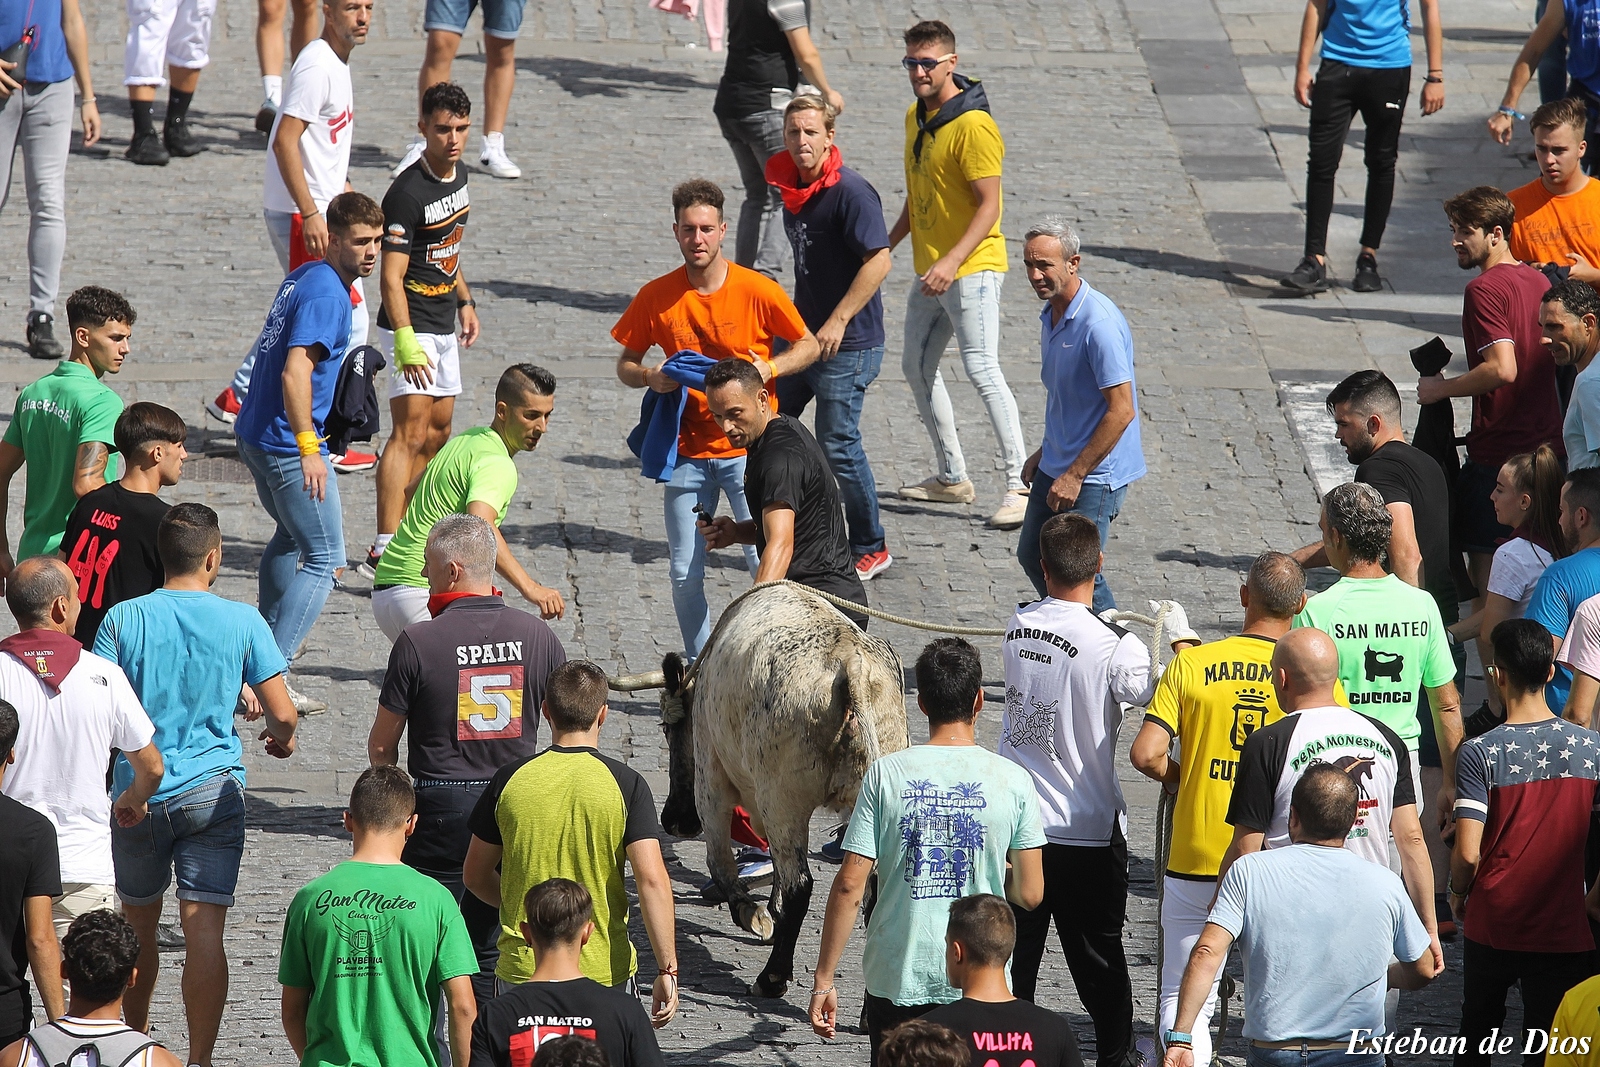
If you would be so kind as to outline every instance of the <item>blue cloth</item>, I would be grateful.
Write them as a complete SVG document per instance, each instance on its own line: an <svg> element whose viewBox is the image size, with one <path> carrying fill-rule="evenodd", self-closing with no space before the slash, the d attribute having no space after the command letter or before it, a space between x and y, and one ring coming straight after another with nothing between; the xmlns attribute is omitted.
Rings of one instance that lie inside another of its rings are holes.
<svg viewBox="0 0 1600 1067"><path fill-rule="evenodd" d="M1127 321L1112 301L1084 281L1058 323L1052 323L1053 308L1047 303L1041 315L1041 379L1047 391L1045 431L1039 470L1054 479L1067 471L1086 445L1109 407L1101 390L1125 383L1133 384L1135 416L1107 457L1084 479L1086 484L1101 484L1117 490L1145 475L1131 333Z"/></svg>
<svg viewBox="0 0 1600 1067"><path fill-rule="evenodd" d="M678 444L681 418L689 393L683 388L663 394L647 388L641 403L640 421L627 438L628 447L641 461L641 473L659 482L669 481L678 462ZM680 350L667 359L660 369L682 386L703 392L705 374L718 361L693 350Z"/></svg>
<svg viewBox="0 0 1600 1067"><path fill-rule="evenodd" d="M878 192L862 175L841 165L839 182L814 194L797 214L783 210L783 225L794 254L795 280L794 302L808 328L815 332L826 322L855 280L866 256L890 246ZM877 291L847 325L839 350L843 351L870 349L886 345L881 291Z"/></svg>
<svg viewBox="0 0 1600 1067"><path fill-rule="evenodd" d="M26 78L29 83L53 83L73 78L73 71L67 51L62 24L61 0L7 0L0 8L0 52L20 41L27 26L36 26L38 33L27 60Z"/></svg>
<svg viewBox="0 0 1600 1067"><path fill-rule="evenodd" d="M1411 963L1429 950L1429 938L1398 875L1343 848L1297 844L1242 856L1224 875L1208 921L1230 932L1239 942L1244 968L1244 1038L1266 1042L1347 1039L1354 1029L1367 1029L1372 1037L1384 1034L1384 1001L1390 957Z"/></svg>
<svg viewBox="0 0 1600 1067"><path fill-rule="evenodd" d="M1539 623L1556 639L1564 637L1579 605L1585 600L1600 593L1600 546L1595 546L1549 564L1537 581L1524 617ZM1547 703L1554 714L1562 715L1571 688L1572 676L1570 668L1557 663L1552 681L1546 686Z"/></svg>
<svg viewBox="0 0 1600 1067"><path fill-rule="evenodd" d="M1570 78L1592 94L1600 95L1600 3L1595 0L1563 0L1567 39L1566 70Z"/></svg>
<svg viewBox="0 0 1600 1067"><path fill-rule="evenodd" d="M1326 24L1323 31L1322 57L1359 67L1385 69L1410 67L1412 62L1408 0L1328 0ZM1573 4L1568 0L1569 15Z"/></svg>
<svg viewBox="0 0 1600 1067"><path fill-rule="evenodd" d="M349 291L331 265L319 260L296 269L283 280L263 326L249 392L244 398L234 427L238 441L278 456L298 456L298 449L285 414L282 377L290 348L307 347L315 361L311 377L313 427L320 437L331 406L350 335L351 308Z"/></svg>
<svg viewBox="0 0 1600 1067"><path fill-rule="evenodd" d="M243 781L242 746L234 727L234 711L242 682L254 686L288 669L261 615L251 607L207 593L164 589L116 605L107 613L96 638L94 652L120 665L155 727L154 741L165 760L165 774L153 800L166 800L216 775L233 772ZM125 756L117 756L113 789L118 794L133 782L133 771Z"/></svg>

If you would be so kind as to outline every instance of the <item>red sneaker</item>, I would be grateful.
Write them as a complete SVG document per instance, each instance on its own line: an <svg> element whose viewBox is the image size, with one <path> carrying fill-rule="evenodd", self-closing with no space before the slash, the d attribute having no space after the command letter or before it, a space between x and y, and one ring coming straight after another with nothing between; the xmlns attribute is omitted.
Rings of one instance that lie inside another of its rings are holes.
<svg viewBox="0 0 1600 1067"><path fill-rule="evenodd" d="M343 455L330 455L330 463L338 471L348 473L363 471L371 469L376 466L378 459L377 455L349 449Z"/></svg>
<svg viewBox="0 0 1600 1067"><path fill-rule="evenodd" d="M241 405L231 385L226 388L213 400L206 403L205 407L207 412L213 417L226 424L233 424L241 409Z"/></svg>
<svg viewBox="0 0 1600 1067"><path fill-rule="evenodd" d="M893 559L889 552L885 549L863 555L856 560L855 567L858 578L864 582L870 580L891 566Z"/></svg>

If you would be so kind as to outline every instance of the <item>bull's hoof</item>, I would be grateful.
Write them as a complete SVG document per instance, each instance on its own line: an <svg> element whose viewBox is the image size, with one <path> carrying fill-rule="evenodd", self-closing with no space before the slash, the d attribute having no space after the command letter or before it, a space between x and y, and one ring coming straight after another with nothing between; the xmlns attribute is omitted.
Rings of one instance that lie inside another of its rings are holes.
<svg viewBox="0 0 1600 1067"><path fill-rule="evenodd" d="M752 995L762 998L782 998L786 993L789 983L788 979L782 979L775 975L761 974L753 984L751 988Z"/></svg>
<svg viewBox="0 0 1600 1067"><path fill-rule="evenodd" d="M766 905L762 904L745 903L734 907L734 916L737 926L756 935L764 943L772 943L775 930L775 924Z"/></svg>

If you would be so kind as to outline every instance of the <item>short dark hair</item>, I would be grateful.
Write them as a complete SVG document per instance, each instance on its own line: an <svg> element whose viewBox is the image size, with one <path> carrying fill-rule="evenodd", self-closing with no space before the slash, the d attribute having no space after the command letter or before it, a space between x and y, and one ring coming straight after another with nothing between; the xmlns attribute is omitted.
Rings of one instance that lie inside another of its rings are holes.
<svg viewBox="0 0 1600 1067"><path fill-rule="evenodd" d="M586 923L591 921L594 913L592 897L586 887L572 880L557 877L548 879L529 889L524 900L526 918L534 944L538 948L574 943L578 939Z"/></svg>
<svg viewBox="0 0 1600 1067"><path fill-rule="evenodd" d="M568 1034L547 1040L539 1047L532 1060L532 1067L611 1067L608 1055L603 1046L593 1039L579 1034Z"/></svg>
<svg viewBox="0 0 1600 1067"><path fill-rule="evenodd" d="M926 712L931 727L956 722L971 722L975 715L975 703L982 686L982 664L979 652L970 642L958 637L944 637L931 642L923 649L915 663L914 671L920 703Z"/></svg>
<svg viewBox="0 0 1600 1067"><path fill-rule="evenodd" d="M1302 829L1312 840L1327 841L1346 837L1354 823L1359 799L1359 790L1355 782L1345 771L1330 763L1318 762L1309 766L1296 783L1291 794L1291 808L1298 816Z"/></svg>
<svg viewBox="0 0 1600 1067"><path fill-rule="evenodd" d="M921 1018L915 1018L896 1026L885 1035L879 1050L878 1061L881 1067L970 1067L971 1053L965 1038L947 1027Z"/></svg>
<svg viewBox="0 0 1600 1067"><path fill-rule="evenodd" d="M471 116L471 103L469 95L461 85L453 82L438 82L427 89L422 93L420 115L425 118L437 112L442 111L464 118Z"/></svg>
<svg viewBox="0 0 1600 1067"><path fill-rule="evenodd" d="M1528 121L1530 134L1536 135L1540 129L1567 126L1574 130L1580 142L1585 140L1587 125L1587 109L1582 97L1565 96L1543 104L1534 111Z"/></svg>
<svg viewBox="0 0 1600 1067"><path fill-rule="evenodd" d="M131 923L119 913L108 909L94 909L73 920L62 940L63 971L70 982L74 996L99 1005L111 1003L121 997L126 990L139 954L139 941Z"/></svg>
<svg viewBox="0 0 1600 1067"><path fill-rule="evenodd" d="M1541 303L1559 303L1567 314L1581 321L1584 316L1594 316L1600 320L1600 294L1589 283L1570 277L1549 288L1541 298Z"/></svg>
<svg viewBox="0 0 1600 1067"><path fill-rule="evenodd" d="M415 812L415 792L408 774L397 765L387 764L370 767L359 776L352 789L348 809L352 822L366 830L391 831L400 828Z"/></svg>
<svg viewBox="0 0 1600 1067"><path fill-rule="evenodd" d="M1582 468L1568 472L1565 482L1565 494L1570 509L1574 511L1580 507L1588 512L1595 523L1600 524L1600 468Z"/></svg>
<svg viewBox="0 0 1600 1067"><path fill-rule="evenodd" d="M1094 578L1100 567L1101 543L1098 528L1094 522L1080 513L1060 513L1044 522L1039 535L1039 550L1041 560L1053 580L1067 586L1077 586Z"/></svg>
<svg viewBox="0 0 1600 1067"><path fill-rule="evenodd" d="M963 945L972 964L984 967L1003 967L1014 951L1016 936L1016 925L1011 906L1004 898L991 894L974 894L951 902L947 931L948 938Z"/></svg>
<svg viewBox="0 0 1600 1067"><path fill-rule="evenodd" d="M1369 369L1355 372L1344 379L1328 393L1325 402L1327 411L1333 415L1337 406L1347 405L1356 413L1363 415L1379 414L1392 421L1398 419L1401 411L1400 395L1392 380L1380 371Z"/></svg>
<svg viewBox="0 0 1600 1067"><path fill-rule="evenodd" d="M158 553L167 577L196 573L203 567L206 555L221 544L222 538L218 517L215 511L206 505L194 502L185 502L170 507L158 525L156 541Z"/></svg>
<svg viewBox="0 0 1600 1067"><path fill-rule="evenodd" d="M169 408L150 402L141 401L130 404L116 420L113 437L117 450L131 460L147 446L157 443L177 444L186 440L187 426L182 417Z"/></svg>
<svg viewBox="0 0 1600 1067"><path fill-rule="evenodd" d="M502 373L496 385L495 402L513 405L528 395L551 396L556 390L556 380L553 374L543 367L529 363L509 365Z"/></svg>
<svg viewBox="0 0 1600 1067"><path fill-rule="evenodd" d="M1481 184L1444 201L1443 207L1450 224L1483 231L1487 235L1498 227L1508 240L1515 218L1515 206L1508 196L1496 187Z"/></svg>
<svg viewBox="0 0 1600 1067"><path fill-rule="evenodd" d="M136 322L137 314L122 294L100 286L88 285L75 290L67 299L66 306L69 329L75 330L79 327L97 328L111 321L121 322L131 327Z"/></svg>
<svg viewBox="0 0 1600 1067"><path fill-rule="evenodd" d="M72 576L64 564L54 556L38 556L20 561L6 582L6 599L9 608L21 629L35 628L47 621L50 609L57 598L69 596L71 592L70 580ZM25 564L36 561L41 565L24 568Z"/></svg>
<svg viewBox="0 0 1600 1067"><path fill-rule="evenodd" d="M1286 553L1270 551L1259 555L1252 564L1247 579L1252 603L1272 619L1291 619L1300 609L1306 586L1306 572L1299 562Z"/></svg>
<svg viewBox="0 0 1600 1067"><path fill-rule="evenodd" d="M1329 526L1344 539L1354 560L1381 564L1387 559L1392 532L1392 517L1377 490L1366 483L1348 482L1333 488L1324 496L1323 507Z"/></svg>
<svg viewBox="0 0 1600 1067"><path fill-rule="evenodd" d="M760 372L752 362L736 357L720 360L706 372L704 383L705 392L728 385L737 383L748 391L757 392L766 387Z"/></svg>
<svg viewBox="0 0 1600 1067"><path fill-rule="evenodd" d="M1538 692L1543 689L1549 679L1554 653L1551 635L1540 623L1524 618L1516 618L1503 621L1495 626L1491 634L1495 666L1509 684L1512 691L1519 694Z"/></svg>
<svg viewBox="0 0 1600 1067"><path fill-rule="evenodd" d="M3 763L4 757L13 750L20 732L20 721L15 707L4 699L0 697L0 763Z"/></svg>
<svg viewBox="0 0 1600 1067"><path fill-rule="evenodd" d="M931 45L936 45L944 48L948 51L954 51L956 44L955 32L944 22L937 20L923 20L904 31L903 38L906 49Z"/></svg>
<svg viewBox="0 0 1600 1067"><path fill-rule="evenodd" d="M720 187L708 179L698 178L685 181L674 187L671 197L675 223L685 209L696 206L710 206L716 210L720 218L724 212L725 196Z"/></svg>
<svg viewBox="0 0 1600 1067"><path fill-rule="evenodd" d="M545 698L553 728L565 732L576 732L588 730L593 726L608 697L608 684L606 674L594 663L584 660L571 660L551 671L545 687Z"/></svg>
<svg viewBox="0 0 1600 1067"><path fill-rule="evenodd" d="M380 205L368 195L358 192L342 192L331 199L324 213L325 220L330 231L346 234L357 224L381 230L384 224L384 216Z"/></svg>

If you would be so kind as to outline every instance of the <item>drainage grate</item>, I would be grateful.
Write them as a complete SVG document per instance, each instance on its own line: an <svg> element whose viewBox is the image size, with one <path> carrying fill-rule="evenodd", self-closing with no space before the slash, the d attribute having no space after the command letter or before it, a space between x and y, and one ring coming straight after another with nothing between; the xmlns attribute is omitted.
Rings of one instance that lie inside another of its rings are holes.
<svg viewBox="0 0 1600 1067"><path fill-rule="evenodd" d="M253 484L253 477L243 462L234 457L223 455L191 457L184 463L182 475L184 481L232 484Z"/></svg>

